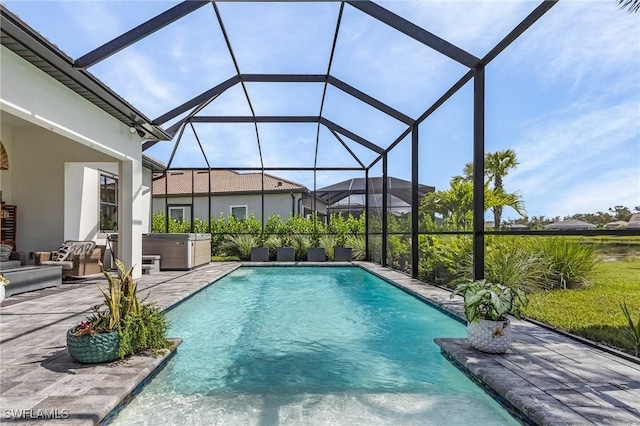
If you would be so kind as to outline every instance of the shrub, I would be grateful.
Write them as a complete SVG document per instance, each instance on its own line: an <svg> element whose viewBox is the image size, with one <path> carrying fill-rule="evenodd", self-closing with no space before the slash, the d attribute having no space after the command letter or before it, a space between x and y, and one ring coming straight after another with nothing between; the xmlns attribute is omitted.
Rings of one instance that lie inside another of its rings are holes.
<svg viewBox="0 0 640 426"><path fill-rule="evenodd" d="M120 340L119 354L121 358L125 356L147 350L151 350L155 357L160 349L167 349L171 347L171 342L165 337L169 326L164 313L155 306L147 304L143 304L141 308L140 314L127 317L118 331Z"/></svg>
<svg viewBox="0 0 640 426"><path fill-rule="evenodd" d="M528 291L540 290L545 288L545 282L541 279L544 275L544 263L538 253L531 249L531 245L526 243L525 239L514 237L496 237L490 238L485 253L485 278L489 281L497 283L513 288L522 288Z"/></svg>
<svg viewBox="0 0 640 426"><path fill-rule="evenodd" d="M349 235L347 238L347 246L352 248L352 260L364 260L366 257L366 239L364 235Z"/></svg>
<svg viewBox="0 0 640 426"><path fill-rule="evenodd" d="M294 247L296 260L306 260L308 250L311 246L311 238L307 235L296 234L291 237L292 246Z"/></svg>
<svg viewBox="0 0 640 426"><path fill-rule="evenodd" d="M324 247L327 256L330 261L335 259L334 247L338 244L338 237L333 234L326 234L319 237L319 246ZM341 246L345 246L346 242L346 236L345 241Z"/></svg>
<svg viewBox="0 0 640 426"><path fill-rule="evenodd" d="M626 303L621 303L620 306L623 313L627 322L627 327L623 331L624 336L631 342L634 352L635 356L638 357L640 353L640 315L638 318L637 322L634 323L632 316Z"/></svg>
<svg viewBox="0 0 640 426"><path fill-rule="evenodd" d="M472 276L471 266L472 262L472 242L470 237L462 236L451 237L425 236L420 235L419 238L420 262L419 267L419 277L426 281L438 284L449 284L453 285L452 281L467 281L471 280Z"/></svg>
<svg viewBox="0 0 640 426"><path fill-rule="evenodd" d="M597 262L596 254L593 248L575 241L559 237L540 237L532 240L533 248L539 253L544 264L546 280L551 288L577 288L589 284L588 278L593 272Z"/></svg>
<svg viewBox="0 0 640 426"><path fill-rule="evenodd" d="M242 260L249 260L251 256L251 249L258 246L256 237L248 234L241 234L237 235L226 235L221 249L228 255L237 256Z"/></svg>
<svg viewBox="0 0 640 426"><path fill-rule="evenodd" d="M277 235L264 235L260 238L262 240L259 245L263 247L267 247L269 250L269 255L270 259L275 259L277 255L277 248L281 246L281 238Z"/></svg>

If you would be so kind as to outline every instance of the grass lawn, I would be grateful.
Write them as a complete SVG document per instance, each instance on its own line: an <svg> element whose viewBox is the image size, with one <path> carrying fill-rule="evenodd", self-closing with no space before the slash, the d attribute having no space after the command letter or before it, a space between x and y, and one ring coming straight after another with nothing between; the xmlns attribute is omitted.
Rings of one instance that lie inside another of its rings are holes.
<svg viewBox="0 0 640 426"><path fill-rule="evenodd" d="M527 316L558 328L625 351L633 355L633 345L621 332L628 324L619 305L625 301L635 323L640 322L640 257L630 260L611 262L601 262L597 267L590 286L575 290L558 290L529 294L530 302L525 312Z"/></svg>

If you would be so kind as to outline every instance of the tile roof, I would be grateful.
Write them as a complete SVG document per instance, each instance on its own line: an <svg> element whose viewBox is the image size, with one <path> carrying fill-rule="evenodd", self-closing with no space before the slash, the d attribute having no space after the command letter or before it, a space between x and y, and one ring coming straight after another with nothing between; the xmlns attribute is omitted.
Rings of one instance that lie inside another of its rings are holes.
<svg viewBox="0 0 640 426"><path fill-rule="evenodd" d="M228 170L211 170L211 194L239 194L260 193L262 189L262 173L239 173ZM192 191L192 175L191 170L170 170L168 174L168 195L190 195ZM282 178L264 173L264 189L265 193L292 192L310 192L305 186ZM195 194L207 194L209 189L208 184L208 170L194 170L193 175L193 186ZM153 195L165 195L165 177L153 181Z"/></svg>

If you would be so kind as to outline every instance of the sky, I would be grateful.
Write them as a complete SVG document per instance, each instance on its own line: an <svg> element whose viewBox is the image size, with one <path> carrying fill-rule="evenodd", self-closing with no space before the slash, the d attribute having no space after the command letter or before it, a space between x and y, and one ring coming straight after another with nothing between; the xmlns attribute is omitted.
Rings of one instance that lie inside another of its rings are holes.
<svg viewBox="0 0 640 426"><path fill-rule="evenodd" d="M543 215L549 217L604 211L615 205L640 206L640 15L620 10L615 0L562 0L486 67L485 144L487 153L510 148L516 152L519 164L504 180L505 190L522 194L528 217ZM213 7L209 4L92 67L88 70L152 120L235 75L236 71ZM413 118L417 118L466 73L468 69L352 7L345 5L329 74ZM341 3L248 3L224 2L217 6L241 73L326 74ZM178 3L174 1L23 1L4 1L8 8L71 57L78 58ZM400 1L378 1L382 6L479 58L483 56L539 4L534 1ZM328 86L323 104L323 83L245 83L251 104L257 115L318 115L322 106L322 116L383 148L388 147L408 126L332 86ZM444 189L472 158L473 85L471 81L419 126L419 183ZM324 125L308 124L258 124L260 149L265 167L354 167L359 164ZM254 124L197 124L185 130L170 166L175 167L207 167L194 134L205 149L209 163L215 167L260 167L260 157ZM198 115L252 115L242 87L237 84L210 103ZM310 172L272 171L271 173L317 189L352 177L363 177L363 172ZM410 136L389 153L388 175L410 180ZM162 141L144 153L168 164L174 143ZM378 156L345 136L342 140L366 166ZM380 161L370 171L370 176L381 175ZM506 219L518 217L507 208ZM163 125L168 127L181 116Z"/></svg>

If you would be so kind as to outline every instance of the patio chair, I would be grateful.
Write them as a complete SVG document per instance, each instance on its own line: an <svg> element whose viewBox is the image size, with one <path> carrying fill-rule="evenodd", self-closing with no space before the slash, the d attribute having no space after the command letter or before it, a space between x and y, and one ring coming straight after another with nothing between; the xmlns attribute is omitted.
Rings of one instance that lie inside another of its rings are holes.
<svg viewBox="0 0 640 426"><path fill-rule="evenodd" d="M102 257L105 251L105 246L96 246L95 242L91 241L66 241L57 251L47 252L36 252L35 257L35 265L58 265L62 266L62 278L79 277L101 273L101 267Z"/></svg>

